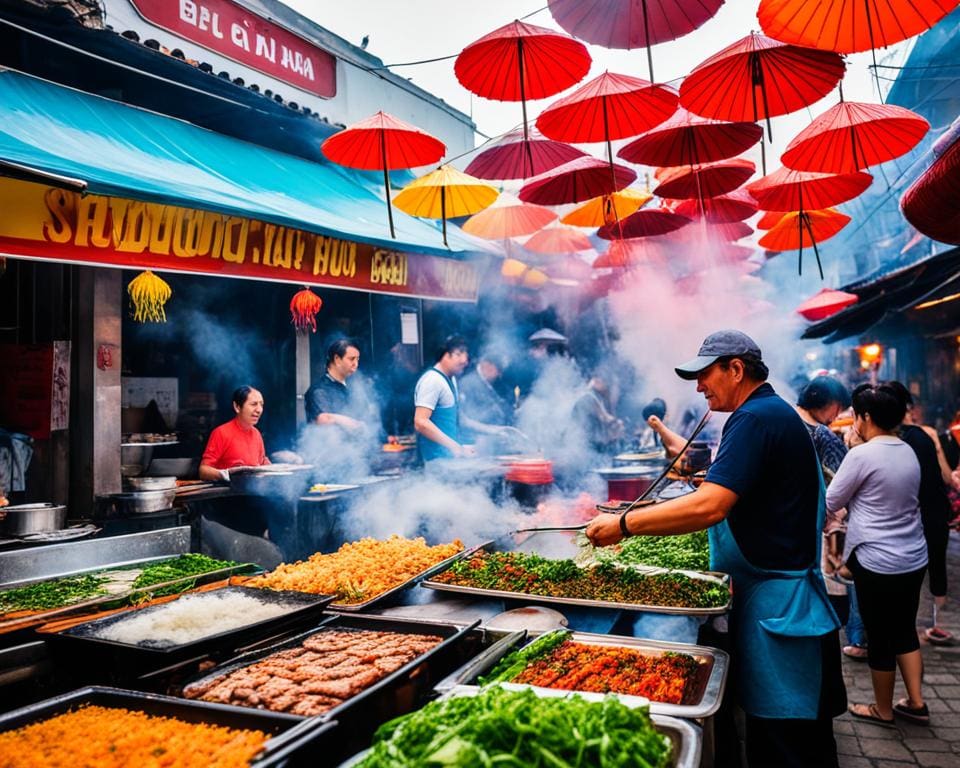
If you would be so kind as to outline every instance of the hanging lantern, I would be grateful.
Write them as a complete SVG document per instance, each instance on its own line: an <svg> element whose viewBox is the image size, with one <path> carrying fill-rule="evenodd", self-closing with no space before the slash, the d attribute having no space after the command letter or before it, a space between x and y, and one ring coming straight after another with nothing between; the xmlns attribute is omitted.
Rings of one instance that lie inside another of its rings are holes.
<svg viewBox="0 0 960 768"><path fill-rule="evenodd" d="M164 306L171 296L172 292L168 284L150 270L146 270L135 278L128 284L127 291L133 306L133 319L137 322L166 322Z"/></svg>
<svg viewBox="0 0 960 768"><path fill-rule="evenodd" d="M292 297L290 304L290 308L293 324L297 330L305 332L308 328L315 333L317 329L316 316L322 308L322 299L305 286Z"/></svg>

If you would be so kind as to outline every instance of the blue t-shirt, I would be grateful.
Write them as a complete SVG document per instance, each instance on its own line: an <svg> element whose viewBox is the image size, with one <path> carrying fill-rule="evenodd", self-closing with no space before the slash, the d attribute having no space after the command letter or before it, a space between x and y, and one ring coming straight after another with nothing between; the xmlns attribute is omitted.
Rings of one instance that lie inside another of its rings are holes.
<svg viewBox="0 0 960 768"><path fill-rule="evenodd" d="M738 494L738 500L726 518L742 554L753 566L777 570L800 570L814 563L818 536L817 523L819 488L818 459L809 434L801 418L789 404L777 395L769 384L764 383L732 414L725 424L716 458L707 473L706 481L720 485Z"/></svg>

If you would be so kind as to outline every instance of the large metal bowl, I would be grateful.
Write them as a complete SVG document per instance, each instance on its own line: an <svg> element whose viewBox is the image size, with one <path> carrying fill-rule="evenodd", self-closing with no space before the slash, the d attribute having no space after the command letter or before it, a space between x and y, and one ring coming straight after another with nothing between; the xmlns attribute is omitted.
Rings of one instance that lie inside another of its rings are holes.
<svg viewBox="0 0 960 768"><path fill-rule="evenodd" d="M13 536L60 530L66 526L67 510L66 506L49 503L32 503L4 507L2 511L5 515L0 521L0 533Z"/></svg>
<svg viewBox="0 0 960 768"><path fill-rule="evenodd" d="M114 504L119 515L128 515L145 514L170 509L176 496L176 488L168 490L146 491L114 494L110 497Z"/></svg>
<svg viewBox="0 0 960 768"><path fill-rule="evenodd" d="M149 477L125 477L123 481L124 487L131 491L160 491L176 489L177 478L174 476L151 476Z"/></svg>

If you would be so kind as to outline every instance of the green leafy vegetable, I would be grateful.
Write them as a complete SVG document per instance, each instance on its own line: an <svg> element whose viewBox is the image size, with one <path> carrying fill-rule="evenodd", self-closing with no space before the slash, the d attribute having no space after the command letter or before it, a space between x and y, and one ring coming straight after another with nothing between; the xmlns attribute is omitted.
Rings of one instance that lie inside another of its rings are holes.
<svg viewBox="0 0 960 768"><path fill-rule="evenodd" d="M638 536L625 539L617 546L594 549L584 537L582 543L585 560L633 565L643 565L676 570L688 570L703 571L708 570L710 561L708 535L705 530L691 533L672 536Z"/></svg>
<svg viewBox="0 0 960 768"><path fill-rule="evenodd" d="M239 566L240 563L215 559L201 554L187 553L173 559L163 561L145 566L139 576L133 583L134 589L229 568Z"/></svg>
<svg viewBox="0 0 960 768"><path fill-rule="evenodd" d="M520 674L532 660L539 658L548 654L565 641L570 635L570 630L556 630L544 634L523 648L512 652L499 661L487 677L480 678L479 682L484 685L488 683L510 681Z"/></svg>
<svg viewBox="0 0 960 768"><path fill-rule="evenodd" d="M61 578L6 590L0 592L0 614L30 610L34 611L51 609L78 602L105 594L104 584L109 580L105 577L94 575L82 575Z"/></svg>

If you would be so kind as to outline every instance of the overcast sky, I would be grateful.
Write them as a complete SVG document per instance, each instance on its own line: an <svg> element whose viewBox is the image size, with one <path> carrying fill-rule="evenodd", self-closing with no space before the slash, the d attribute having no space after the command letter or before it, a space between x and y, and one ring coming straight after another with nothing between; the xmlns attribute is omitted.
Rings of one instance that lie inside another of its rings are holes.
<svg viewBox="0 0 960 768"><path fill-rule="evenodd" d="M368 51L382 59L387 65L455 55L476 39L513 20L532 14L526 22L559 30L543 0L284 0L289 6L358 46L365 35L369 37ZM699 29L678 40L653 47L656 80L678 85L680 79L701 61L759 27L755 13L760 0L728 0L717 14ZM455 78L452 59L393 70L473 117L480 132L489 136L499 135L520 125L521 119L520 104L492 101L471 95ZM588 45L593 61L587 80L605 71L648 78L646 50L620 51ZM774 158L782 152L791 138L813 118L837 102L836 91L821 102L795 114L773 119ZM869 54L850 56L843 90L847 100L878 101L868 70ZM529 103L528 110L531 121L543 109L560 96ZM584 147L598 155L603 147Z"/></svg>

